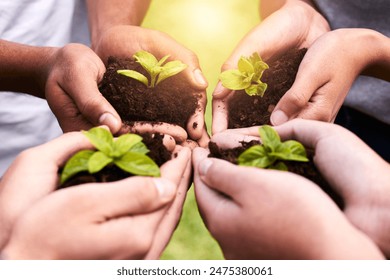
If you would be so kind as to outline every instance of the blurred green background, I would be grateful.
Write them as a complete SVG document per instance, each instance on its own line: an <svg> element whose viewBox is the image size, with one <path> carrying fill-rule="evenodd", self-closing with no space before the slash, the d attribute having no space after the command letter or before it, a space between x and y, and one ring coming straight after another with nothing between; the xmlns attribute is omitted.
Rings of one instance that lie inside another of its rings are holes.
<svg viewBox="0 0 390 280"><path fill-rule="evenodd" d="M210 131L211 123L211 94L218 80L221 66L244 35L252 28L259 23L259 17L258 10L259 0L153 0L142 26L165 32L181 44L196 53L199 59L201 68L209 84L207 92L209 102L206 111L206 123ZM218 245L208 232L204 225L198 212L192 186L188 193L180 223L161 259L193 259L197 260L212 259L222 259L223 257Z"/></svg>

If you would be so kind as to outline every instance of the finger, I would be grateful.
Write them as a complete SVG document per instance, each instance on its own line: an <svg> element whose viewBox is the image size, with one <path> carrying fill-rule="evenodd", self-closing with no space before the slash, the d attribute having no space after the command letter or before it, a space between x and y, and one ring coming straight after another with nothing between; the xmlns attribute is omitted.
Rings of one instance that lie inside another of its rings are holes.
<svg viewBox="0 0 390 280"><path fill-rule="evenodd" d="M211 139L211 141L216 143L220 149L232 149L237 147L242 146L242 142L259 141L260 141L260 137L250 136L246 134L236 133L232 131L234 130L227 130L227 131L213 135ZM258 129L257 131L257 136L258 134Z"/></svg>
<svg viewBox="0 0 390 280"><path fill-rule="evenodd" d="M164 134L172 136L177 143L181 143L188 138L187 132L181 127L177 125L160 122L161 123L139 122L135 122L130 126L124 125L120 132L121 134L126 133L135 133L139 134L148 133L157 133Z"/></svg>
<svg viewBox="0 0 390 280"><path fill-rule="evenodd" d="M31 158L38 157L45 161L48 164L53 165L53 161L57 167L63 165L72 155L81 150L86 149L91 149L94 147L87 138L80 132L70 132L64 134L57 138L49 142L32 149L28 150L26 153L30 154Z"/></svg>
<svg viewBox="0 0 390 280"><path fill-rule="evenodd" d="M179 145L181 145L181 146L189 148L191 150L196 149L194 148L199 147L199 144L196 142L191 140L187 140Z"/></svg>
<svg viewBox="0 0 390 280"><path fill-rule="evenodd" d="M192 160L193 158L194 174L194 187L196 199L201 215L205 223L208 228L216 223L221 217L219 214L220 205L226 206L231 203L231 200L226 196L207 185L201 178L199 168L200 163L206 160L209 152L205 149L201 148L194 149Z"/></svg>
<svg viewBox="0 0 390 280"><path fill-rule="evenodd" d="M279 125L291 119L296 117L301 112L306 109L307 109L309 101L313 95L319 87L323 86L324 82L320 81L314 76L312 74L317 72L308 65L307 64L304 60L299 68L294 84L292 86L284 95L279 101L272 113L270 118L272 125Z"/></svg>
<svg viewBox="0 0 390 280"><path fill-rule="evenodd" d="M204 118L206 105L207 103L206 92L202 92L198 101L198 106L195 112L189 119L187 123L187 131L189 132L189 136L194 140L198 140L202 137L205 130L205 122Z"/></svg>
<svg viewBox="0 0 390 280"><path fill-rule="evenodd" d="M205 125L203 131L201 138L197 140L197 145L195 146L192 145L191 147L190 145L190 149L192 147L192 149L193 149L198 146L203 147L207 147L210 140L210 136L208 134Z"/></svg>
<svg viewBox="0 0 390 280"><path fill-rule="evenodd" d="M228 128L228 100L227 98L225 99L213 99L212 104L212 134L216 134L222 132Z"/></svg>
<svg viewBox="0 0 390 280"><path fill-rule="evenodd" d="M192 171L192 167L191 160L189 160L186 167L181 179L176 196L173 202L165 212L162 220L157 229L151 248L145 258L146 259L158 259L164 249L168 243L180 219L182 212L184 202L186 198L188 187L189 189Z"/></svg>
<svg viewBox="0 0 390 280"><path fill-rule="evenodd" d="M231 92L232 94L232 90L225 88L220 81L219 81L212 94L213 101L215 99L223 99L227 97Z"/></svg>
<svg viewBox="0 0 390 280"><path fill-rule="evenodd" d="M312 120L294 119L283 124L275 127L275 129L283 140L288 140L292 139L301 142L305 147L310 148L315 148L318 142L323 138L331 135L331 131L337 128L331 124Z"/></svg>
<svg viewBox="0 0 390 280"><path fill-rule="evenodd" d="M71 85L68 83L62 83L60 86L74 101L81 114L91 123L96 126L99 125L107 125L112 133L118 132L121 126L121 118L109 102L103 97L98 88L98 82L102 78L105 68L99 58L98 61L93 63L99 63L99 72L95 77L88 75L84 76L79 73L70 72L68 78L67 76L66 81L71 81Z"/></svg>
<svg viewBox="0 0 390 280"><path fill-rule="evenodd" d="M162 178L164 178L178 185L182 179L182 177L185 171L185 169L188 163L191 159L191 152L190 148L177 146L175 151L173 152L174 156L171 160L162 165L160 169Z"/></svg>
<svg viewBox="0 0 390 280"><path fill-rule="evenodd" d="M57 192L68 192L69 199L80 202L73 208L82 211L90 209L96 210L92 214L103 219L101 222L113 218L117 218L123 216L149 213L158 209L169 202L173 200L177 190L177 186L172 182L164 178L157 178L136 176L130 178L110 183L92 184L87 184L74 188L60 190ZM103 196L105 199L101 200Z"/></svg>

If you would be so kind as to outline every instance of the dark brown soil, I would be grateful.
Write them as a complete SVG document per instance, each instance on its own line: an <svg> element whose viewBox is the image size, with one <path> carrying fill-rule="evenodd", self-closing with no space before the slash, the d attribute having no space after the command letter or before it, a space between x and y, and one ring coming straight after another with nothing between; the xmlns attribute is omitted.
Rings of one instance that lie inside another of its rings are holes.
<svg viewBox="0 0 390 280"><path fill-rule="evenodd" d="M194 114L198 106L198 101L200 94L192 92L191 88L188 87L184 75L180 73L163 81L154 88L149 88L137 80L118 74L117 70L124 69L135 70L145 75L150 81L150 77L142 67L132 59L123 59L111 57L108 60L107 70L99 87L102 94L113 106L119 114L125 124L130 125L135 121L143 121L160 123L164 122L172 124L176 124L186 129L190 116ZM193 127L198 124L192 124Z"/></svg>
<svg viewBox="0 0 390 280"><path fill-rule="evenodd" d="M288 52L275 61L266 62L269 64L270 68L265 71L261 80L269 85L263 97L257 96L250 96L246 94L244 90L236 91L232 97L228 100L228 128L237 128L254 126L259 125L270 124L270 116L274 108L282 96L290 89L294 82L300 64L307 50L308 49L302 49L298 50L293 50Z"/></svg>
<svg viewBox="0 0 390 280"><path fill-rule="evenodd" d="M306 149L309 162L296 162L288 161L284 162L287 166L289 171L302 176L312 181L321 187L322 190L328 194L339 207L341 209L343 209L344 205L342 198L336 193L333 190L317 169L313 162L314 152L313 150ZM260 144L260 142L254 140L249 142L241 142L242 145L233 149L228 149L224 150L219 148L217 144L213 142L209 142L209 148L210 152L209 157L212 157L221 159L226 160L234 164L238 164L237 160L238 160L239 155L251 146Z"/></svg>
<svg viewBox="0 0 390 280"><path fill-rule="evenodd" d="M116 166L112 165L109 165L99 172L95 174L90 174L87 172L82 172L76 175L57 188L60 189L81 184L89 183L102 182L111 182L120 180L129 177L133 176L133 175L124 171ZM149 134L142 134L143 141L150 151L147 155L155 161L158 166L160 166L166 162L171 159L172 155L166 148L163 144L163 135L159 134L154 134L153 136Z"/></svg>

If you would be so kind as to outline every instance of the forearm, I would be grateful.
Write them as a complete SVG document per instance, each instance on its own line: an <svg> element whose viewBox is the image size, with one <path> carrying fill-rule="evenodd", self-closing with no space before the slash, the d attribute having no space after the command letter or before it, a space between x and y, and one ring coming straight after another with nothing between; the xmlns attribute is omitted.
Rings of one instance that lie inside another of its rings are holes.
<svg viewBox="0 0 390 280"><path fill-rule="evenodd" d="M375 31L370 31L371 35L367 38L367 42L369 42L370 46L367 50L368 56L370 58L367 65L362 74L374 77L385 80L390 82L390 38L380 33Z"/></svg>
<svg viewBox="0 0 390 280"><path fill-rule="evenodd" d="M1 65L0 70L0 91L11 91L28 93L40 97L44 98L44 86L45 82L42 75L45 71L47 61L53 52L54 48L46 47L37 47L19 44L3 40L0 40L0 61Z"/></svg>
<svg viewBox="0 0 390 280"><path fill-rule="evenodd" d="M89 23L91 35L92 47L97 43L100 34L102 34L107 29L116 25L140 25L147 11L151 1L149 0L87 0Z"/></svg>
<svg viewBox="0 0 390 280"><path fill-rule="evenodd" d="M263 19L264 19L273 13L281 8L288 0L260 0L260 6L259 4L260 10L260 18ZM310 0L290 0L290 2L304 2L308 4L313 7L315 7L312 1Z"/></svg>

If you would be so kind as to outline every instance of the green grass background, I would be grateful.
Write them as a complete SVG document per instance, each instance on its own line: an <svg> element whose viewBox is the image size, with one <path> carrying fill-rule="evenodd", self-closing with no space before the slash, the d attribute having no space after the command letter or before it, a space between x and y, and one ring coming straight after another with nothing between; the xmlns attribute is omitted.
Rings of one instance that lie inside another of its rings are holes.
<svg viewBox="0 0 390 280"><path fill-rule="evenodd" d="M168 34L181 44L196 53L199 59L201 68L209 84L207 92L209 100L206 111L206 123L209 129L211 125L211 94L217 82L221 66L244 35L252 28L259 23L258 7L259 0L153 0L149 10L143 23L144 27L162 31ZM188 259L203 260L224 258L218 245L208 232L203 223L198 211L192 186L189 192L185 203L181 220L170 242L162 256L162 259Z"/></svg>

